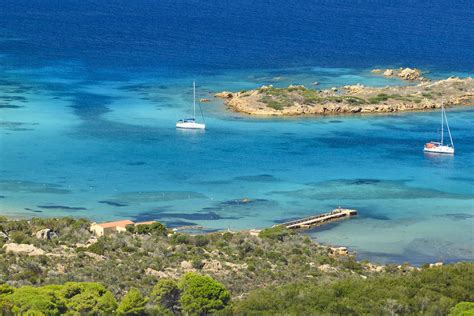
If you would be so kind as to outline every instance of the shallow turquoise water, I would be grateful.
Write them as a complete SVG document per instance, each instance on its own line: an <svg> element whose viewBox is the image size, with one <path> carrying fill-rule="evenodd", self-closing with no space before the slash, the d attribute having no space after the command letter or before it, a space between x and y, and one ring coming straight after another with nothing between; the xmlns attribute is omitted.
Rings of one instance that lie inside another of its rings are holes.
<svg viewBox="0 0 474 316"><path fill-rule="evenodd" d="M360 210L359 217L308 232L311 236L324 243L348 246L362 257L382 262L412 262L474 260L473 240L474 210L474 111L467 108L449 109L448 114L457 151L455 157L426 156L422 152L423 143L438 136L439 112L383 115L280 119L276 118L256 119L227 111L218 99L203 105L208 128L205 132L179 131L174 128L175 121L191 113L191 83L194 78L198 84L198 96L211 98L212 92L253 88L265 84L281 85L321 83L322 87L360 82L364 84L385 85L399 82L370 75L368 70L317 68L218 72L199 76L165 73L135 76L124 73L101 75L115 80L91 78L75 66L67 64L44 68L3 69L0 93L1 103L10 105L1 109L0 128L0 210L3 214L22 217L43 216L84 216L98 221L128 218L135 220L161 220L172 226L191 224L203 225L207 229L241 229L266 227L286 219L327 211L339 205ZM247 204L238 201L245 198L252 199Z"/></svg>

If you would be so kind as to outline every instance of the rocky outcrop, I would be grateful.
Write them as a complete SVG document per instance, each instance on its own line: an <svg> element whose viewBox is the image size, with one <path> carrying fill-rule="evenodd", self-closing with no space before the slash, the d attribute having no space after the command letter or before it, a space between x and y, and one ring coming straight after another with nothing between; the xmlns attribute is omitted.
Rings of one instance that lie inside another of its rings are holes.
<svg viewBox="0 0 474 316"><path fill-rule="evenodd" d="M94 259L96 261L102 261L106 259L106 257L105 256L94 253L87 251L86 251L83 253L92 259Z"/></svg>
<svg viewBox="0 0 474 316"><path fill-rule="evenodd" d="M35 233L35 236L37 239L48 240L59 237L58 236L57 233L50 229L46 228Z"/></svg>
<svg viewBox="0 0 474 316"><path fill-rule="evenodd" d="M324 264L319 266L318 265L318 269L323 272L326 273L334 273L338 272L338 270L337 268L332 266L328 264Z"/></svg>
<svg viewBox="0 0 474 316"><path fill-rule="evenodd" d="M368 263L365 265L365 269L371 272L383 272L385 270L385 266L381 265L377 265L372 263Z"/></svg>
<svg viewBox="0 0 474 316"><path fill-rule="evenodd" d="M3 249L4 247L6 253L22 254L23 255L36 256L45 255L45 251L32 245L26 244L8 243L3 246Z"/></svg>
<svg viewBox="0 0 474 316"><path fill-rule="evenodd" d="M329 250L329 254L332 256L348 256L349 254L349 252L347 248L345 247L330 247Z"/></svg>
<svg viewBox="0 0 474 316"><path fill-rule="evenodd" d="M371 72L375 74L379 74L381 73L386 77L395 77L404 80L412 81L419 80L426 80L422 75L422 71L416 68L412 68L406 67L408 68L388 69L382 72L380 69L375 69L371 71Z"/></svg>
<svg viewBox="0 0 474 316"><path fill-rule="evenodd" d="M348 85L344 86L344 91L345 89L348 94L356 94L362 91L365 87L366 86L359 84L355 84L357 85Z"/></svg>
<svg viewBox="0 0 474 316"><path fill-rule="evenodd" d="M145 274L159 278L170 278L175 279L179 278L179 275L175 269L169 269L171 268L166 269L163 271L159 271L151 268L147 268L145 271Z"/></svg>
<svg viewBox="0 0 474 316"><path fill-rule="evenodd" d="M214 96L218 98L231 98L233 97L233 93L232 92L224 91L222 92L218 93L217 92Z"/></svg>
<svg viewBox="0 0 474 316"><path fill-rule="evenodd" d="M180 263L180 267L184 270L189 271L196 270L193 267L192 263L189 261L183 261Z"/></svg>
<svg viewBox="0 0 474 316"><path fill-rule="evenodd" d="M211 272L215 272L214 273L223 269L221 262L220 262L216 260L205 260L202 270Z"/></svg>
<svg viewBox="0 0 474 316"><path fill-rule="evenodd" d="M421 77L421 71L418 69L404 68L406 69L402 69L397 75L401 79L413 81L414 80L419 80Z"/></svg>

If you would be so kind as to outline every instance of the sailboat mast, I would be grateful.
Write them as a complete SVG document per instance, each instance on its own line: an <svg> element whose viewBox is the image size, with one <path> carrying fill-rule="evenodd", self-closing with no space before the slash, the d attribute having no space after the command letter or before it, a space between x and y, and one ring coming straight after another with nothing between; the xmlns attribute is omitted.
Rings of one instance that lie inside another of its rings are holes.
<svg viewBox="0 0 474 316"><path fill-rule="evenodd" d="M441 145L443 145L444 137L444 105L442 102L441 118Z"/></svg>
<svg viewBox="0 0 474 316"><path fill-rule="evenodd" d="M195 120L196 115L196 111L195 106L196 108L195 99L195 81L193 81L193 119Z"/></svg>
<svg viewBox="0 0 474 316"><path fill-rule="evenodd" d="M451 145L454 149L454 145L453 142L452 137L449 126L446 113L445 112L444 110L444 118L446 122L448 132L451 144Z"/></svg>

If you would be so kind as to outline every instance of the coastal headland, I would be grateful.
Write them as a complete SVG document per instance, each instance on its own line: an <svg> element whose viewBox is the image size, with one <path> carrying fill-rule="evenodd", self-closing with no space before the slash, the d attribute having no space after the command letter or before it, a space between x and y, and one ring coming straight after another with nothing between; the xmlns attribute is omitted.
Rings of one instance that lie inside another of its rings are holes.
<svg viewBox="0 0 474 316"><path fill-rule="evenodd" d="M302 85L292 85L282 88L278 88L271 85L265 86L252 90L236 92L222 92L215 94L215 97L222 98L228 107L237 112L258 116L284 116L354 114L383 113L411 111L423 111L437 109L443 105L447 107L456 106L474 106L474 80L470 77L465 78L451 77L441 80L430 80L421 76L421 72L416 69L405 68L396 70L388 69L383 72L377 69L373 70L374 75L379 75L387 77L395 77L413 84L408 84L380 87L370 87L358 84L319 90L308 88Z"/></svg>
<svg viewBox="0 0 474 316"><path fill-rule="evenodd" d="M472 303L474 265L470 262L450 264L439 262L416 267L408 264L398 265L391 264L383 265L357 260L343 247L334 248L321 245L280 225L257 232L217 232L197 235L174 232L158 222L129 224L131 221L96 224L84 219L61 218L14 220L0 217L0 309L4 315L61 315L66 314L89 315L209 315L222 310L222 315L238 315L259 314L261 310L275 309L273 314L286 315L294 311L298 314L335 314L335 311L346 310L355 315L364 315L387 310L385 301L396 302L391 310L410 311L414 314L447 315L452 309ZM108 230L103 236L94 226L109 228L112 225L126 225L125 229ZM361 303L359 293L367 293ZM337 305L340 300L344 302L343 309ZM131 314L131 309L140 311Z"/></svg>

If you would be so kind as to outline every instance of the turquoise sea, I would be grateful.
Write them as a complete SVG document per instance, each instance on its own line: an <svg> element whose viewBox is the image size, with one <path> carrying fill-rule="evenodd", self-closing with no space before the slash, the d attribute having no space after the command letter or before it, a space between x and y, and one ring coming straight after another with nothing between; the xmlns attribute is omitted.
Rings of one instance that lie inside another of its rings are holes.
<svg viewBox="0 0 474 316"><path fill-rule="evenodd" d="M171 226L202 225L205 230L262 228L293 218L330 210L338 206L358 209L359 216L307 232L312 237L325 244L349 246L360 258L383 262L474 261L474 109L462 107L447 110L457 152L454 157L423 155L423 143L438 137L440 117L438 112L298 118L254 118L231 112L212 94L224 90L236 91L271 84L279 86L320 82L319 88L358 83L380 86L404 83L371 75L370 68L414 66L427 70L430 78L473 75L473 29L468 2L447 8L440 0L428 6L398 2L357 4L319 1L305 11L298 2L277 7L270 1L259 2L245 12L234 3L202 4L196 14L197 3L137 1L133 3L97 1L7 1L0 3L0 17L7 22L0 26L0 212L4 215L29 218L35 216L76 216L101 221L128 218L135 220L160 220ZM204 132L175 130L175 121L192 113L192 80L196 81L198 98L210 98L212 102L202 104L208 129ZM415 19L410 32L406 32L401 16ZM398 41L387 45L388 38L405 40L411 51ZM358 40L348 43L350 33ZM362 16L371 16L370 20L357 20Z"/></svg>

